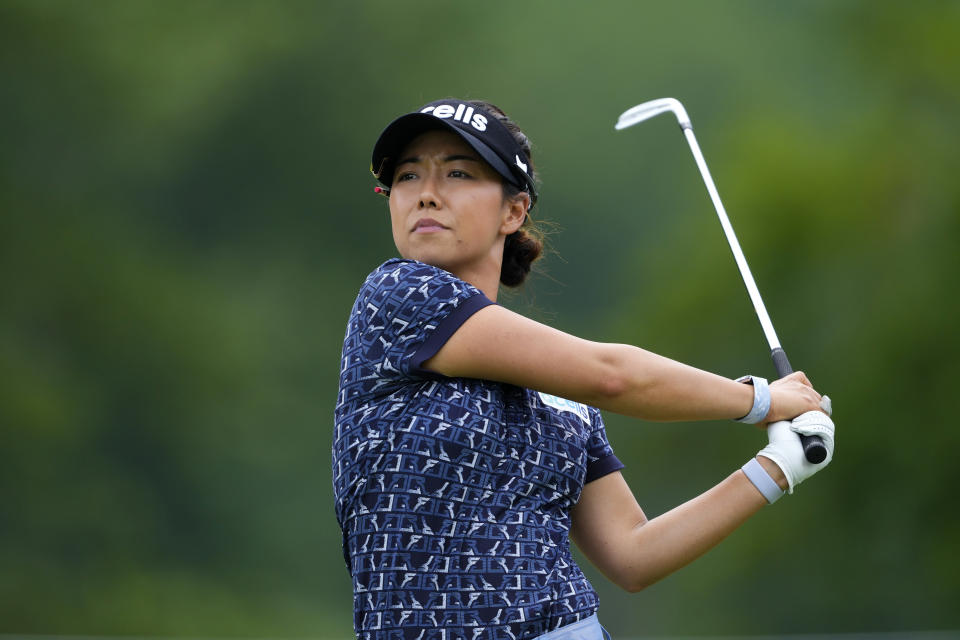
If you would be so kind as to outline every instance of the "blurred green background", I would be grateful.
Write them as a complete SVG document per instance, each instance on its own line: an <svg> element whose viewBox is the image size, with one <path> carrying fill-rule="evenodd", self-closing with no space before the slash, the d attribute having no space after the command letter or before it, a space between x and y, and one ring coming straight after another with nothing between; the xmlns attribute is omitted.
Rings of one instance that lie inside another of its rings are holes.
<svg viewBox="0 0 960 640"><path fill-rule="evenodd" d="M639 595L626 595L591 572L602 602L600 615L615 637L960 629L960 518L953 400L960 385L957 288L960 230L960 1L405 2L91 1L1 0L0 25L0 633L350 637L351 593L331 503L330 448L340 349L348 310L365 275L393 253L385 202L373 194L368 155L379 130L396 115L442 96L490 99L505 109L533 139L543 190L535 215L553 224L550 254L529 286L503 299L507 305L586 338L632 343L724 375L773 375L764 340L686 144L669 115L621 133L612 129L619 112L649 99L673 95L684 102L778 332L793 362L833 397L839 431L837 457L830 469L751 521L706 557ZM724 478L766 442L762 433L735 423L650 424L608 415L608 432L638 500L653 517Z"/></svg>

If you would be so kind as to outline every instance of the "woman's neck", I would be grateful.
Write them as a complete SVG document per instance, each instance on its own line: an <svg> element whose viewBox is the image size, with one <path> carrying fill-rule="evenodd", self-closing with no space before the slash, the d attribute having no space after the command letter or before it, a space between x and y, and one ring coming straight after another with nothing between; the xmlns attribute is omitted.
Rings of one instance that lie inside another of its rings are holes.
<svg viewBox="0 0 960 640"><path fill-rule="evenodd" d="M476 267L468 269L464 269L454 273L458 278L474 286L486 295L491 301L496 302L499 290L500 278L500 265L498 263L492 267Z"/></svg>

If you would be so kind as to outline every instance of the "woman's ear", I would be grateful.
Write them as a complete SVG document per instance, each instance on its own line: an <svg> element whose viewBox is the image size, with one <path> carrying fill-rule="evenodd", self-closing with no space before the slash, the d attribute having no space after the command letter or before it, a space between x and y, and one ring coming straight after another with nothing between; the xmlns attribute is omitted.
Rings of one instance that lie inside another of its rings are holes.
<svg viewBox="0 0 960 640"><path fill-rule="evenodd" d="M531 201L529 194L522 192L508 199L505 203L505 211L501 230L505 235L509 235L519 230L526 218Z"/></svg>

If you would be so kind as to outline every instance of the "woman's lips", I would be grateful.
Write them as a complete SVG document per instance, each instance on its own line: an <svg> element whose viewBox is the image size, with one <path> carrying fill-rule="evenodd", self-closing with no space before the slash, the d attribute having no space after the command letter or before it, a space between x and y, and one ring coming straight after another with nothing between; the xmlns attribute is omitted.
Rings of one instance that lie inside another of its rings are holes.
<svg viewBox="0 0 960 640"><path fill-rule="evenodd" d="M435 220L430 218L424 218L419 220L418 220L414 228L414 233L424 233L440 231L447 228Z"/></svg>

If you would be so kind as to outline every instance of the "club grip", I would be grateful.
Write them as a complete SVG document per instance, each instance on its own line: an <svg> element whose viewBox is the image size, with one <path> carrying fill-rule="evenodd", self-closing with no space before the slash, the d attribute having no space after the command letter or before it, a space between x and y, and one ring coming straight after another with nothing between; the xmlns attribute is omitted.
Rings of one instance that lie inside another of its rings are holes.
<svg viewBox="0 0 960 640"><path fill-rule="evenodd" d="M799 435L806 459L811 463L818 464L825 460L827 451L822 439L815 435L811 436ZM771 351L771 356L778 375L781 379L794 371L790 364L786 354L782 348L778 347Z"/></svg>

